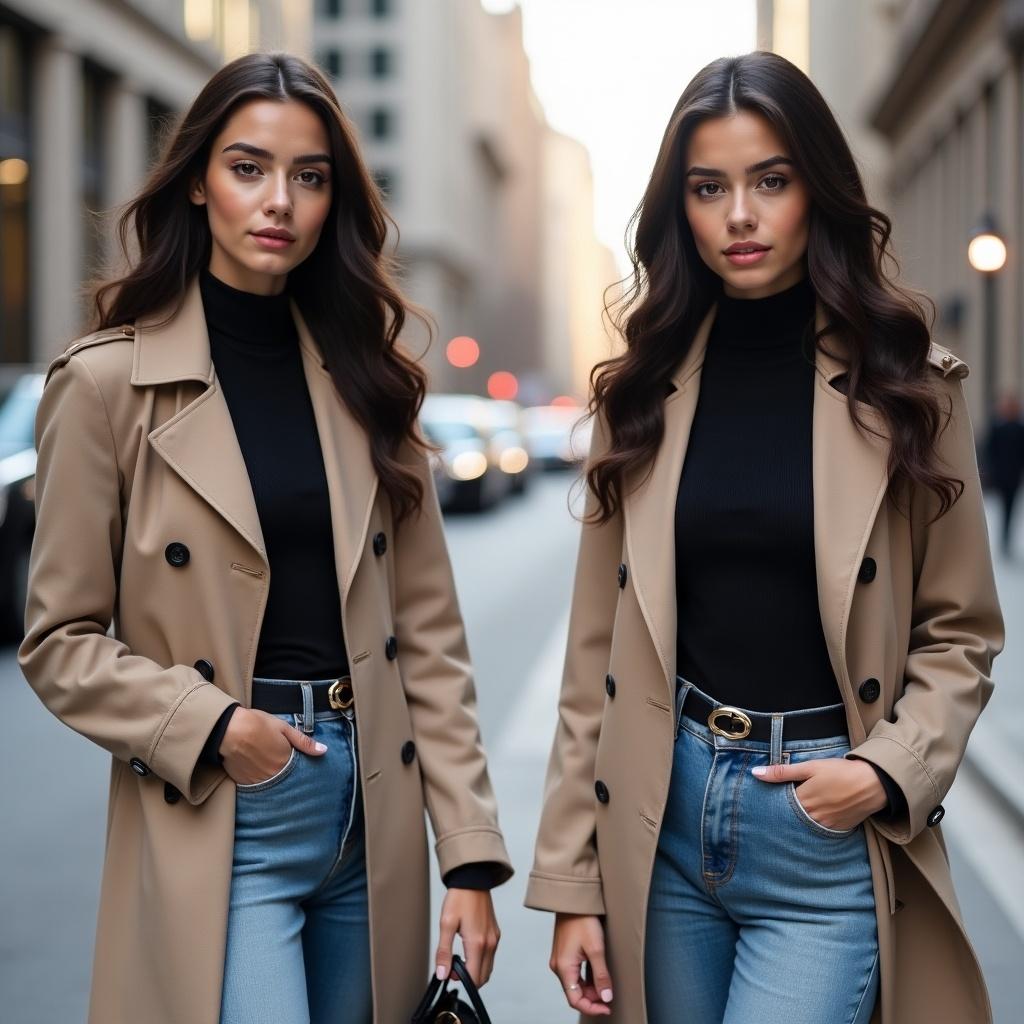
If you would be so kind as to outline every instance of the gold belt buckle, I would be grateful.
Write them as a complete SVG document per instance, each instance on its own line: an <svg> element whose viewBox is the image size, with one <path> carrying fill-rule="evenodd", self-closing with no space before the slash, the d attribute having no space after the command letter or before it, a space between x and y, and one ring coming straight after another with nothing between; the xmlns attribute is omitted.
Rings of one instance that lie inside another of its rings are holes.
<svg viewBox="0 0 1024 1024"><path fill-rule="evenodd" d="M749 735L752 727L752 722L749 716L739 709L728 706L721 706L711 711L707 720L708 726L715 734L732 739L740 739ZM717 724L718 717L727 717L733 722L738 724L742 731L728 731Z"/></svg>
<svg viewBox="0 0 1024 1024"><path fill-rule="evenodd" d="M351 707L354 701L354 696L349 678L334 680L328 690L328 700L331 708L335 710L346 710ZM343 695L347 692L347 696Z"/></svg>

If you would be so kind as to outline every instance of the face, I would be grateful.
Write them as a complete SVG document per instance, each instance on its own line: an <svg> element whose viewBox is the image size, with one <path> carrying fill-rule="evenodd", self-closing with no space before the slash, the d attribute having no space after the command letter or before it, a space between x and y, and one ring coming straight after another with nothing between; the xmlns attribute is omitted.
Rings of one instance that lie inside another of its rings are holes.
<svg viewBox="0 0 1024 1024"><path fill-rule="evenodd" d="M700 123L690 138L684 169L686 180L685 212L701 258L723 281L724 293L732 297L755 298L766 296L788 288L804 277L810 204L807 189L778 135L765 117L742 110L733 116L708 119ZM749 256L729 255L727 249L738 243L757 245L760 251Z"/></svg>
<svg viewBox="0 0 1024 1024"><path fill-rule="evenodd" d="M195 181L189 193L192 203L206 206L213 243L209 270L222 281L238 289L261 294L278 294L284 289L288 272L304 260L315 247L330 207L332 190L329 136L319 116L306 105L293 100L277 101L258 99L243 104L235 110L213 142L204 179Z"/></svg>

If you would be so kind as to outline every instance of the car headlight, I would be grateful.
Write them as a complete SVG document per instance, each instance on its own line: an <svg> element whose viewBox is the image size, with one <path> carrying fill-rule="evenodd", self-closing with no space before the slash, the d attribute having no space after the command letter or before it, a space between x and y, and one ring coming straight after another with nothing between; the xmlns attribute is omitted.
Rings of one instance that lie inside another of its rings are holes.
<svg viewBox="0 0 1024 1024"><path fill-rule="evenodd" d="M466 451L458 454L452 459L450 470L451 475L460 481L469 481L479 478L486 472L488 464L485 453L477 451Z"/></svg>
<svg viewBox="0 0 1024 1024"><path fill-rule="evenodd" d="M499 467L505 473L511 475L520 473L526 469L529 461L528 453L521 446L510 446L502 451L499 458Z"/></svg>

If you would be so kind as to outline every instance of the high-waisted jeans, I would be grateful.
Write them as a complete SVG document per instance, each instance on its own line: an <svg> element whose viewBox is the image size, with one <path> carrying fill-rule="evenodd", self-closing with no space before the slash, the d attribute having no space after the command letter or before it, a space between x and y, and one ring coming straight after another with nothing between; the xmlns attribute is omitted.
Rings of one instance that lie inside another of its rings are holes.
<svg viewBox="0 0 1024 1024"><path fill-rule="evenodd" d="M766 783L750 773L753 766L843 756L850 748L848 735L796 740L785 739L785 722L806 710L778 715L772 742L719 737L705 724L679 714L669 795L659 840L648 905L645 974L649 1024L752 1024L868 1024L878 994L878 949L872 879L863 824L849 830L828 829L807 815L792 782ZM692 683L680 678L680 702ZM752 719L774 717L747 711Z"/></svg>
<svg viewBox="0 0 1024 1024"><path fill-rule="evenodd" d="M315 757L293 749L284 767L267 781L236 787L236 823L221 1016L222 1024L369 1024L372 1017L367 891L362 810L358 784L355 719L351 711L312 712L311 691L308 696L308 713L275 715L328 746L327 752Z"/></svg>

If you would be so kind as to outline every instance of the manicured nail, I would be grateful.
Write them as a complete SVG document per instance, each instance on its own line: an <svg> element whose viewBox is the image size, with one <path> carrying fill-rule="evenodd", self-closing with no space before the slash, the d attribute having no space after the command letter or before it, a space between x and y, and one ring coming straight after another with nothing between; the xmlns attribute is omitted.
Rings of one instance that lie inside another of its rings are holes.
<svg viewBox="0 0 1024 1024"><path fill-rule="evenodd" d="M315 748L318 753L326 752L327 748L325 744L318 742L315 743Z"/></svg>
<svg viewBox="0 0 1024 1024"><path fill-rule="evenodd" d="M447 968L443 965L439 965L436 970L436 976L438 980L444 980L447 976Z"/></svg>
<svg viewBox="0 0 1024 1024"><path fill-rule="evenodd" d="M762 776L766 774L767 768L764 766L757 766L752 769L752 773L756 776Z"/></svg>
<svg viewBox="0 0 1024 1024"><path fill-rule="evenodd" d="M613 994L610 988L601 991L601 997L604 1002L611 1002L613 998Z"/></svg>

